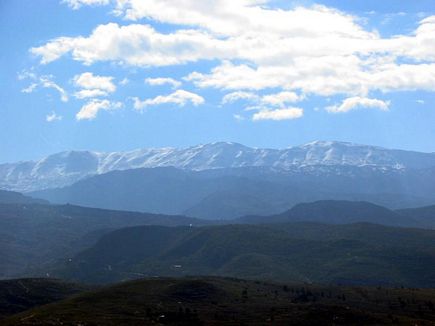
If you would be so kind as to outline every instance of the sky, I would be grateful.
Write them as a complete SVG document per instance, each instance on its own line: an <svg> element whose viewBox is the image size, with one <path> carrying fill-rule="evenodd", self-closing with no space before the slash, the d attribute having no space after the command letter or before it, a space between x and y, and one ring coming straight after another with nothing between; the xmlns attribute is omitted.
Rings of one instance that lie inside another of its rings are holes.
<svg viewBox="0 0 435 326"><path fill-rule="evenodd" d="M332 140L435 153L435 6L432 0L277 1L269 0L48 0L42 1L0 0L0 151L0 163L34 159L65 150L122 151L148 147L185 147L217 141L232 141L255 147L283 148L320 140Z"/></svg>

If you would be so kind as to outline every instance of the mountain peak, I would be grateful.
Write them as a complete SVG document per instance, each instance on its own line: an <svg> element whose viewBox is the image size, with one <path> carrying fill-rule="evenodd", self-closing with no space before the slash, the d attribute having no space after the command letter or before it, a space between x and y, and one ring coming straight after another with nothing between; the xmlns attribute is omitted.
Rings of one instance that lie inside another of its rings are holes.
<svg viewBox="0 0 435 326"><path fill-rule="evenodd" d="M317 140L298 146L294 146L296 147L300 147L304 148L311 147L355 147L374 148L383 149L385 148L375 146L367 145L360 144L351 142L335 141L330 141Z"/></svg>
<svg viewBox="0 0 435 326"><path fill-rule="evenodd" d="M217 142L213 142L200 145L198 145L204 147L219 148L250 148L246 146L236 142L219 141Z"/></svg>

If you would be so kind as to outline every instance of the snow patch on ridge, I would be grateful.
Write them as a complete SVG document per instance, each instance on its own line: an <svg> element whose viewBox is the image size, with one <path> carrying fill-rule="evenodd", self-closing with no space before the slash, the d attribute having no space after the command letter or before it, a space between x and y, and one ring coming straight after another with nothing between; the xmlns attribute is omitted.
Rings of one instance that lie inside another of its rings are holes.
<svg viewBox="0 0 435 326"><path fill-rule="evenodd" d="M240 144L229 142L218 142L190 147L185 149L169 148L155 148L141 149L125 152L113 152L109 153L82 151L71 151L54 154L37 161L20 162L0 165L0 188L24 192L50 188L66 186L91 175L105 173L116 170L122 170L138 168L173 167L198 171L207 169L253 167L265 167L280 170L293 170L304 169L310 173L323 174L333 166L335 170L341 167L370 167L384 171L407 169L419 169L435 167L435 154L386 149L379 147L354 144L345 142L316 141L304 145L291 147L284 149L271 149L251 148Z"/></svg>

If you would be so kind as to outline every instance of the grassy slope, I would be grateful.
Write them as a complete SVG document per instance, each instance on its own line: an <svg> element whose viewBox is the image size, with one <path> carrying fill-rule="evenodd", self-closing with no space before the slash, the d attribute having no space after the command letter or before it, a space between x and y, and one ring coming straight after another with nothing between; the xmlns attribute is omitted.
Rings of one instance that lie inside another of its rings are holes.
<svg viewBox="0 0 435 326"><path fill-rule="evenodd" d="M0 319L4 318L10 315L18 313L34 307L61 300L78 293L91 289L91 287L73 283L69 283L53 279L16 279L14 280L8 280L0 281Z"/></svg>
<svg viewBox="0 0 435 326"><path fill-rule="evenodd" d="M256 325L263 324L302 325L376 325L385 324L404 325L419 324L431 325L435 324L435 290L332 287L309 285L279 285L260 282L206 277L200 278L170 279L152 279L129 282L82 294L64 301L40 307L20 314L3 321L3 325L64 325L144 325L153 323L175 325Z"/></svg>
<svg viewBox="0 0 435 326"><path fill-rule="evenodd" d="M0 278L21 277L27 275L34 275L29 270L35 271L36 267L44 277L47 271L43 266L60 258L67 258L95 243L102 234L111 230L134 225L147 225L152 224L173 226L205 223L196 219L180 216L172 216L98 209L68 205L58 206L48 205L0 204L0 256L4 258L0 260Z"/></svg>
<svg viewBox="0 0 435 326"><path fill-rule="evenodd" d="M418 287L435 287L435 272L432 267L435 263L435 231L414 229L394 228L369 224L362 224L334 226L311 223L295 223L270 226L232 225L196 228L183 227L173 228L148 226L128 228L115 231L104 236L92 247L82 252L60 267L57 275L78 281L107 283L147 276L211 275L274 280L370 285L402 285Z"/></svg>

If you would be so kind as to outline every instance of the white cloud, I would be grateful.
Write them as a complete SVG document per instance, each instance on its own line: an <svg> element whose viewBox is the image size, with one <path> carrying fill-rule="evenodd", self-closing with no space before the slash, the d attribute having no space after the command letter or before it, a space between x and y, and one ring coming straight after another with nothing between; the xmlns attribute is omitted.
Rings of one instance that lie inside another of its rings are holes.
<svg viewBox="0 0 435 326"><path fill-rule="evenodd" d="M73 81L76 87L79 87L88 90L99 90L107 92L114 92L116 89L116 85L111 81L115 78L108 76L97 76L90 72L86 72L81 74L74 77Z"/></svg>
<svg viewBox="0 0 435 326"><path fill-rule="evenodd" d="M79 99L92 98L106 96L108 95L108 93L99 89L84 89L74 93L74 96Z"/></svg>
<svg viewBox="0 0 435 326"><path fill-rule="evenodd" d="M281 108L283 109L267 110L263 110L256 113L252 116L252 120L254 121L265 120L272 120L276 121L285 120L289 120L301 118L303 115L303 109L299 108Z"/></svg>
<svg viewBox="0 0 435 326"><path fill-rule="evenodd" d="M262 102L267 105L283 106L284 105L288 103L294 103L302 100L304 98L293 92L284 91L279 93L274 94L266 95L262 97Z"/></svg>
<svg viewBox="0 0 435 326"><path fill-rule="evenodd" d="M137 110L141 110L147 106L151 106L165 104L174 104L180 106L185 106L189 102L195 106L201 105L205 102L204 98L194 93L183 90L178 90L166 96L158 96L152 99L147 99L142 101L137 98L133 98L134 102L134 108Z"/></svg>
<svg viewBox="0 0 435 326"><path fill-rule="evenodd" d="M170 85L174 88L179 88L182 84L181 82L176 80L172 78L165 78L161 77L159 78L146 78L145 81L146 84L153 86Z"/></svg>
<svg viewBox="0 0 435 326"><path fill-rule="evenodd" d="M21 90L21 92L26 93L31 93L35 90L38 85L37 83L33 83L31 84L27 87Z"/></svg>
<svg viewBox="0 0 435 326"><path fill-rule="evenodd" d="M232 103L241 100L243 100L255 103L245 108L245 111L260 111L253 114L252 119L253 121L262 120L280 120L301 118L303 115L303 110L299 108L285 108L286 104L300 101L304 98L293 92L289 92L285 91L278 93L271 94L260 96L252 92L237 91L225 95L222 100L222 104ZM233 117L237 120L244 120L243 116L234 113Z"/></svg>
<svg viewBox="0 0 435 326"><path fill-rule="evenodd" d="M113 82L114 77L108 76L99 76L95 75L91 72L87 72L77 75L73 78L73 82L75 86L82 89L74 94L75 97L80 99L91 98L106 96L110 93L116 92L116 86Z"/></svg>
<svg viewBox="0 0 435 326"><path fill-rule="evenodd" d="M37 79L37 75L34 72L26 70L20 71L17 75L18 80L24 80L28 79L35 80Z"/></svg>
<svg viewBox="0 0 435 326"><path fill-rule="evenodd" d="M67 92L60 86L53 81L53 75L47 75L39 76L35 73L30 71L23 70L22 72L18 73L18 80L22 81L23 80L30 80L33 82L29 86L21 90L21 92L26 93L30 93L34 92L37 87L50 88L56 90L60 95L61 101L66 102L69 100Z"/></svg>
<svg viewBox="0 0 435 326"><path fill-rule="evenodd" d="M136 20L143 18L150 18L165 23L190 26L195 25L217 34L235 36L245 33L262 33L266 32L287 35L293 35L339 33L343 35L356 35L363 36L367 34L354 21L353 17L322 6L314 6L314 10L301 7L290 10L269 9L264 6L271 1L263 0L218 0L203 2L192 0L183 0L182 5L176 0L117 0L117 12L127 19Z"/></svg>
<svg viewBox="0 0 435 326"><path fill-rule="evenodd" d="M222 100L223 105L224 104L231 103L241 100L253 101L257 101L259 100L259 96L254 93L250 92L241 91L237 91L235 92L229 93L224 96Z"/></svg>
<svg viewBox="0 0 435 326"><path fill-rule="evenodd" d="M61 100L62 102L66 102L69 100L67 92L61 87L51 80L52 76L43 76L41 77L40 78L40 83L42 87L47 88L51 88L56 90L60 94Z"/></svg>
<svg viewBox="0 0 435 326"><path fill-rule="evenodd" d="M420 99L421 100L416 100L417 103L423 105L425 104L425 101Z"/></svg>
<svg viewBox="0 0 435 326"><path fill-rule="evenodd" d="M364 98L360 97L351 97L353 98L348 98L343 101L340 105L330 106L325 109L331 113L345 113L356 109L363 108L378 109L384 111L389 111L390 102L377 99Z"/></svg>
<svg viewBox="0 0 435 326"><path fill-rule="evenodd" d="M120 102L112 102L108 100L91 99L89 102L82 106L81 110L76 114L76 119L79 120L91 120L95 119L99 111L103 110L106 111L116 110L122 108L123 104Z"/></svg>
<svg viewBox="0 0 435 326"><path fill-rule="evenodd" d="M110 0L63 0L62 3L65 3L70 7L75 10L76 10L85 5L99 6L104 5L108 5L110 2Z"/></svg>
<svg viewBox="0 0 435 326"><path fill-rule="evenodd" d="M197 61L204 58L208 59L225 57L228 46L224 40L220 40L205 32L196 30L179 30L173 33L165 34L159 33L152 27L148 25L133 24L126 26L120 26L114 22L98 26L89 37L63 37L57 38L42 46L30 49L32 53L41 57L41 63L46 64L56 60L67 53L71 53L74 60L80 61L87 65L101 61L113 61L118 63L144 67L151 66L165 66Z"/></svg>
<svg viewBox="0 0 435 326"><path fill-rule="evenodd" d="M127 85L130 81L128 78L125 78L123 79L118 83L123 86Z"/></svg>
<svg viewBox="0 0 435 326"><path fill-rule="evenodd" d="M59 121L62 120L62 116L57 115L53 110L51 113L46 116L46 121L49 122Z"/></svg>
<svg viewBox="0 0 435 326"><path fill-rule="evenodd" d="M58 37L41 46L32 48L31 52L40 58L42 64L47 64L69 54L73 59L87 65L99 62L110 62L139 67L164 66L178 65L205 60L218 63L208 72L191 72L185 80L193 82L197 87L222 89L237 92L253 92L271 89L282 95L256 100L260 104L283 108L300 100L305 95L333 96L342 95L352 98L369 98L373 91L382 92L416 90L435 91L435 15L422 19L411 33L383 37L375 30L370 29L357 17L335 9L319 5L307 7L298 6L291 9L281 9L268 6L269 0L219 0L207 1L185 0L181 1L171 0L112 0L115 12L126 20L138 21L146 19L173 25L173 32L161 32L149 25L137 23L123 26L113 23L97 26L90 34L76 37ZM77 8L83 5L108 4L106 0L69 0L70 7ZM233 100L229 95L221 101L228 103Z"/></svg>
<svg viewBox="0 0 435 326"><path fill-rule="evenodd" d="M238 121L242 121L246 119L241 115L237 114L235 114L233 115L234 119L236 119Z"/></svg>

